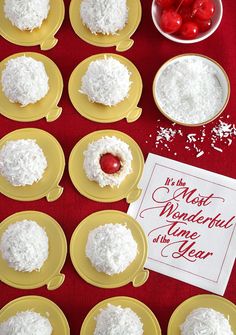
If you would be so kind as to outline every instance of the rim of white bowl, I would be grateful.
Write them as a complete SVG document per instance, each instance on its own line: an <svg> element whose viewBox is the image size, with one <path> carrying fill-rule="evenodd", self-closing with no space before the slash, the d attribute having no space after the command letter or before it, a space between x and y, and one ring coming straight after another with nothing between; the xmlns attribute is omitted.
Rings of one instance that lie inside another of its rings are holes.
<svg viewBox="0 0 236 335"><path fill-rule="evenodd" d="M152 19L155 26L160 33L162 35L168 39L177 43L188 44L190 44L200 42L208 38L209 37L216 31L220 24L222 20L223 14L223 7L222 0L217 0L219 4L220 10L219 14L219 18L212 29L205 33L203 33L203 35L195 39L187 40L178 38L173 35L165 33L160 27L156 20L154 10L156 0L153 0L152 2L151 11Z"/></svg>

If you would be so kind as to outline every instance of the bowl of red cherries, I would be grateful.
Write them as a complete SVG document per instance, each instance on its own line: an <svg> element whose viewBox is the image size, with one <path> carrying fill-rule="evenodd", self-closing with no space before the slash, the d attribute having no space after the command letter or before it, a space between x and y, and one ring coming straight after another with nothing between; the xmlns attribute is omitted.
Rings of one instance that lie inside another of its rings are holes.
<svg viewBox="0 0 236 335"><path fill-rule="evenodd" d="M159 32L167 38L173 41L188 44L202 41L212 35L218 27L221 21L223 13L223 6L221 0L153 0L152 7L152 17L155 25Z"/></svg>

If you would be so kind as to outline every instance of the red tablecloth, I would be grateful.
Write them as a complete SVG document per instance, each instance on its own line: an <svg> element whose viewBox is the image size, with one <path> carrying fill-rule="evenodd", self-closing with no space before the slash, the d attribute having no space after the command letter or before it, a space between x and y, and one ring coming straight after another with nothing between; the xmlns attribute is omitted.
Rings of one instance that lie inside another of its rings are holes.
<svg viewBox="0 0 236 335"><path fill-rule="evenodd" d="M235 91L236 83L236 76L235 72L236 64L236 22L235 18L236 8L236 1L224 0L224 13L223 20L218 30L209 38L203 42L189 45L178 44L170 41L161 36L154 26L151 17L151 0L142 0L143 14L141 24L134 36L135 44L130 50L122 54L133 62L137 67L142 75L144 86L143 94L139 105L143 108L143 113L140 119L134 123L128 124L125 120L111 124L99 124L86 120L77 113L71 104L68 96L67 87L69 77L72 71L79 62L91 55L106 52L115 52L114 48L101 48L89 45L78 38L72 29L68 16L69 0L65 0L66 10L66 18L57 36L59 42L57 46L51 50L43 53L56 62L62 72L64 80L64 91L60 104L63 108L63 113L57 121L48 124L45 120L28 123L22 123L11 121L1 115L0 120L0 137L16 129L27 127L34 127L43 129L54 135L62 145L67 161L70 152L77 141L82 137L92 131L110 128L121 130L133 137L139 144L143 151L145 158L149 152L155 153L235 178L236 172L234 164L236 164L235 143L220 153L209 148L209 142L202 145L206 152L202 157L197 159L194 151L189 152L184 149L185 138L170 144L171 151L156 149L155 144L155 137L157 125L157 118L161 120L159 124L166 127L172 124L159 113L154 103L152 95L152 84L155 73L162 63L172 57L181 53L192 52L204 54L215 59L224 67L230 78L232 91L230 101L224 115L230 115L228 121L236 123L235 107L236 103ZM134 288L130 285L117 289L106 290L91 286L83 281L76 273L68 256L63 272L67 276L64 284L56 291L47 291L46 287L28 291L13 289L0 282L0 308L11 300L24 295L41 295L52 300L61 307L68 319L72 335L79 334L82 322L89 310L97 303L106 298L121 295L126 295L139 299L150 307L157 317L162 328L163 334L166 334L167 324L172 313L177 306L186 299L194 295L207 292L200 289L154 272L150 272L150 277L147 283L139 288ZM64 188L64 192L60 199L55 202L49 203L44 199L38 201L25 203L11 200L0 194L0 221L13 213L24 210L38 210L47 213L56 219L62 226L69 242L71 236L78 223L88 215L98 210L111 209L127 211L128 205L124 200L111 204L97 203L86 199L77 192L71 182L66 168L61 184ZM13 45L1 38L0 43L1 60L14 53L25 51L41 52L38 47L27 48ZM236 303L236 268L234 267L225 295L230 300ZM207 128L212 128L212 123ZM180 127L186 133L184 127Z"/></svg>

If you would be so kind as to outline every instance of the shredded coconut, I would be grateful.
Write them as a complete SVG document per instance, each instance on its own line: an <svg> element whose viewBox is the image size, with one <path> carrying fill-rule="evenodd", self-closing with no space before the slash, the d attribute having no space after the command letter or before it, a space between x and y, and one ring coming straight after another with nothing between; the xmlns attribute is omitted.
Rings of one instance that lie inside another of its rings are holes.
<svg viewBox="0 0 236 335"><path fill-rule="evenodd" d="M40 226L34 221L28 220L23 220L10 225L3 234L0 241L0 249L3 259L6 260L10 268L12 268L17 271L26 272L39 271L48 257L48 237L44 229Z"/></svg>
<svg viewBox="0 0 236 335"><path fill-rule="evenodd" d="M44 172L47 167L47 161L42 150L38 145L35 140L31 139L23 139L19 140L11 141L6 142L0 150L0 174L10 182L14 186L21 186L30 185L41 180L43 176Z"/></svg>
<svg viewBox="0 0 236 335"><path fill-rule="evenodd" d="M113 35L124 28L127 22L128 18L128 9L126 0L83 0L81 3L80 12L81 18L84 25L94 34L100 33L106 35L112 34Z"/></svg>
<svg viewBox="0 0 236 335"><path fill-rule="evenodd" d="M188 59L185 58L174 63L168 65L161 74L156 85L156 93L161 109L173 119L179 122L190 124L196 124L204 122L211 119L220 111L223 106L223 90L219 81L217 72L213 66L204 61L195 57Z"/></svg>
<svg viewBox="0 0 236 335"><path fill-rule="evenodd" d="M11 21L12 25L16 27L21 30L29 30L31 31L36 28L40 28L43 22L48 16L50 8L49 0L4 0L4 9L5 17Z"/></svg>
<svg viewBox="0 0 236 335"><path fill-rule="evenodd" d="M200 308L191 312L187 317L184 323L180 326L181 334L182 335L234 335L231 329L228 319L221 313L210 308Z"/></svg>
<svg viewBox="0 0 236 335"><path fill-rule="evenodd" d="M49 88L48 81L49 79L45 69L44 65L41 61L37 61L31 57L24 56L20 56L9 60L6 64L5 68L2 72L1 82L2 86L2 90L6 97L13 103L18 103L22 105L22 107L26 106L29 104L33 104L45 97L48 92Z"/></svg>
<svg viewBox="0 0 236 335"><path fill-rule="evenodd" d="M131 83L130 80L130 73L126 66L117 60L111 57L106 57L103 59L99 59L90 63L87 71L82 78L82 84L81 88L79 92L88 96L89 101L98 103L103 104L107 106L113 106L119 103L129 96L128 95Z"/></svg>
<svg viewBox="0 0 236 335"><path fill-rule="evenodd" d="M111 275L117 274L122 272L132 263L135 258L137 254L137 244L133 237L131 232L128 228L121 224L111 224L113 223L100 226L89 232L86 248L86 255L90 260L92 264L98 272L102 272Z"/></svg>
<svg viewBox="0 0 236 335"><path fill-rule="evenodd" d="M109 186L114 187L119 187L122 182L128 175L132 173L132 169L131 164L133 158L130 150L129 145L114 136L110 137L106 136L100 139L89 144L87 149L84 153L84 165L83 163L84 170L88 179L92 181L96 181L99 185L101 187ZM117 173L113 174L107 174L101 169L100 162L101 156L107 153L110 153L119 158L121 162L121 168Z"/></svg>
<svg viewBox="0 0 236 335"><path fill-rule="evenodd" d="M144 333L143 329L143 325L138 315L133 311L129 308L123 308L120 306L116 306L109 304L106 309L101 310L100 314L96 318L96 327L93 335L143 335Z"/></svg>
<svg viewBox="0 0 236 335"><path fill-rule="evenodd" d="M53 331L52 326L50 322L47 318L42 316L38 313L31 311L24 311L16 314L0 324L0 335L51 335Z"/></svg>

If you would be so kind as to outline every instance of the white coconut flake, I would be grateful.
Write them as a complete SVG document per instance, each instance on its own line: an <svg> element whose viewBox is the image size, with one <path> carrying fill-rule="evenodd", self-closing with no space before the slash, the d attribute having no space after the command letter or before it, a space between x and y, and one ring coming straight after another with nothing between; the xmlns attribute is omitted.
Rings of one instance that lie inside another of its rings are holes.
<svg viewBox="0 0 236 335"><path fill-rule="evenodd" d="M8 263L9 267L17 271L26 272L39 271L48 257L48 252L49 246L48 237L44 229L34 221L28 220L23 220L10 225L6 229L1 237L0 244L0 251L3 259Z"/></svg>
<svg viewBox="0 0 236 335"><path fill-rule="evenodd" d="M10 183L14 186L23 186L30 185L41 180L45 171L47 167L47 161L42 150L39 146L34 139L23 139L19 140L11 141L6 142L0 150L0 174Z"/></svg>
<svg viewBox="0 0 236 335"><path fill-rule="evenodd" d="M157 81L156 92L159 104L162 110L171 118L179 122L187 124L195 124L202 123L211 119L220 111L223 106L223 91L218 78L218 73L214 67L203 60L194 57L187 59L185 58L168 65L163 71Z"/></svg>
<svg viewBox="0 0 236 335"><path fill-rule="evenodd" d="M33 311L24 311L16 314L0 324L0 335L51 335L53 331L52 326L48 318L41 316L40 314Z"/></svg>
<svg viewBox="0 0 236 335"><path fill-rule="evenodd" d="M129 308L123 308L120 306L116 306L108 304L107 308L103 309L100 313L96 318L96 327L93 335L143 335L144 333L143 328L143 324L137 314Z"/></svg>
<svg viewBox="0 0 236 335"><path fill-rule="evenodd" d="M127 22L128 18L128 9L126 0L82 0L80 8L80 14L83 24L94 34L100 33L106 35L112 34L113 35L124 28Z"/></svg>
<svg viewBox="0 0 236 335"><path fill-rule="evenodd" d="M84 162L83 167L87 177L89 180L94 181L98 183L100 187L110 186L113 187L119 187L122 182L128 175L132 173L132 168L131 163L133 158L128 144L114 136L110 137L106 136L100 139L89 144L87 149L84 153ZM107 153L109 153L119 158L121 162L121 166L120 170L116 173L112 174L107 174L101 169L100 162L101 157Z"/></svg>
<svg viewBox="0 0 236 335"><path fill-rule="evenodd" d="M2 72L1 80L2 88L3 92L10 102L14 103L18 103L22 105L22 107L35 103L45 97L48 92L49 88L49 84L48 83L49 79L47 74L43 63L34 59L31 57L24 56L20 56L9 60L6 64L5 68Z"/></svg>
<svg viewBox="0 0 236 335"><path fill-rule="evenodd" d="M104 59L95 60L90 63L87 71L82 78L82 84L81 88L79 92L88 96L89 101L99 103L108 106L112 106L116 105L128 97L129 92L131 83L130 78L131 73L129 72L128 68L119 61L111 57L104 57Z"/></svg>
<svg viewBox="0 0 236 335"><path fill-rule="evenodd" d="M90 260L92 264L98 272L102 272L111 275L117 274L123 272L133 261L136 257L137 253L137 244L133 237L130 229L125 226L121 224L113 224L112 223L108 224L102 225L89 232L86 248L86 255Z"/></svg>
<svg viewBox="0 0 236 335"><path fill-rule="evenodd" d="M22 31L27 30L31 31L36 28L40 28L43 22L48 16L50 8L50 0L4 0L4 13L6 18L9 19L13 26L15 26Z"/></svg>
<svg viewBox="0 0 236 335"><path fill-rule="evenodd" d="M210 308L200 308L191 312L187 317L184 323L180 327L181 335L234 335L230 326L229 321L223 314Z"/></svg>

